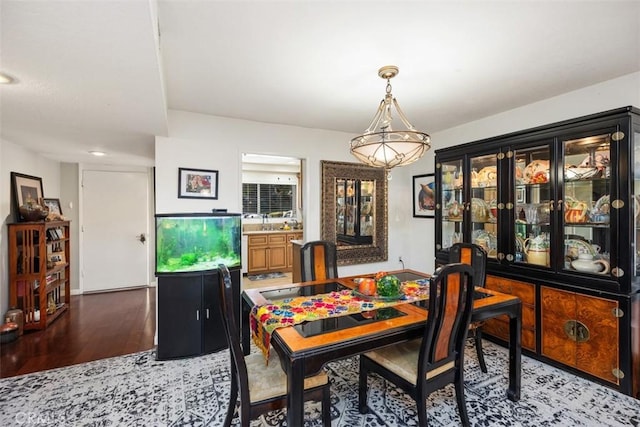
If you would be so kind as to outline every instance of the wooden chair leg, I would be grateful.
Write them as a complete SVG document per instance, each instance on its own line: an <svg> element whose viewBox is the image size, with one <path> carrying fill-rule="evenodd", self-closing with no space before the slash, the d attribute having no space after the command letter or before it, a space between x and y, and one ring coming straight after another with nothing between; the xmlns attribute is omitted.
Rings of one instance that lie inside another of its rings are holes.
<svg viewBox="0 0 640 427"><path fill-rule="evenodd" d="M230 394L229 405L225 419L224 423L224 427L230 427L235 411L237 401L238 391L238 386L235 371L232 366L231 379L231 387Z"/></svg>
<svg viewBox="0 0 640 427"><path fill-rule="evenodd" d="M426 401L429 395L423 392L419 392L416 401L417 408L418 414L418 423L419 427L427 427L428 425L427 408Z"/></svg>
<svg viewBox="0 0 640 427"><path fill-rule="evenodd" d="M368 377L368 372L365 366L363 361L363 357L361 355L360 359L359 376L359 411L362 415L368 412L367 399L367 391L368 387L367 383Z"/></svg>
<svg viewBox="0 0 640 427"><path fill-rule="evenodd" d="M323 426L327 427L331 427L331 406L330 391L330 387L328 383L323 389L322 408L322 416Z"/></svg>
<svg viewBox="0 0 640 427"><path fill-rule="evenodd" d="M470 426L466 405L466 401L464 393L464 386L463 375L459 372L455 381L455 387L456 397L458 408L459 413L461 420L463 426L468 427Z"/></svg>
<svg viewBox="0 0 640 427"><path fill-rule="evenodd" d="M477 327L474 332L475 346L478 360L482 373L488 373L484 357L482 346L482 331L481 327Z"/></svg>

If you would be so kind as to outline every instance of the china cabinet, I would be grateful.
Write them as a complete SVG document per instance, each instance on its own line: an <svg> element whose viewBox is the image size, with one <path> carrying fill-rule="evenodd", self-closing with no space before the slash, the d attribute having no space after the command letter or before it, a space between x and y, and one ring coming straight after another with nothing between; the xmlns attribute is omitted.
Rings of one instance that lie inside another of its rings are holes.
<svg viewBox="0 0 640 427"><path fill-rule="evenodd" d="M9 289L10 305L24 311L24 330L44 329L70 307L70 221L39 221L8 224L9 252Z"/></svg>
<svg viewBox="0 0 640 427"><path fill-rule="evenodd" d="M632 107L618 109L436 151L436 258L439 263L446 262L449 247L457 241L473 242L485 248L489 256L487 270L494 286L508 286L515 281L529 286L536 298L530 305L535 311L535 325L523 331L523 345L534 356L640 398L640 217L640 110ZM501 339L500 324L495 323L486 330L488 335ZM577 327L588 311L593 327ZM616 346L608 352L593 350L604 344ZM529 329L535 334L524 336Z"/></svg>

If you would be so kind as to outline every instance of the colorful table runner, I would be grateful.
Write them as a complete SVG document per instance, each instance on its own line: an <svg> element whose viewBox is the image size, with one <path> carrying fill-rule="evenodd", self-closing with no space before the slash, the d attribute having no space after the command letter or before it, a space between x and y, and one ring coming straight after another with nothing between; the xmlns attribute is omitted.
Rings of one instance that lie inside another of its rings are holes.
<svg viewBox="0 0 640 427"><path fill-rule="evenodd" d="M253 341L263 352L268 361L271 334L276 328L291 326L307 321L312 321L343 316L424 300L428 298L428 279L403 283L405 293L397 299L368 297L348 289L310 296L300 296L273 301L268 304L253 306L250 317L250 324Z"/></svg>

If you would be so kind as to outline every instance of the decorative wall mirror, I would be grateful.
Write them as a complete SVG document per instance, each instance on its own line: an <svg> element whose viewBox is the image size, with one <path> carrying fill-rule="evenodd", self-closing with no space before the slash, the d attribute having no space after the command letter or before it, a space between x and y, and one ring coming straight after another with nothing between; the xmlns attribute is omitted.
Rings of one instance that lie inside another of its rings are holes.
<svg viewBox="0 0 640 427"><path fill-rule="evenodd" d="M321 161L322 181L321 239L336 243L339 265L345 265L386 261L388 257L387 226L387 180L385 170L356 163Z"/></svg>

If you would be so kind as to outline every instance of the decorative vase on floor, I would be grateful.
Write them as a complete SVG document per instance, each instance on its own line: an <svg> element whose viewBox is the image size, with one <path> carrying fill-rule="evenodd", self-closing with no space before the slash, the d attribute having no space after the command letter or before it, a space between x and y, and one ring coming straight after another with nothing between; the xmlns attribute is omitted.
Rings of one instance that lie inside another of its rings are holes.
<svg viewBox="0 0 640 427"><path fill-rule="evenodd" d="M16 323L18 326L18 336L23 335L24 323L24 314L22 310L15 307L11 307L5 314L5 318L10 322Z"/></svg>

